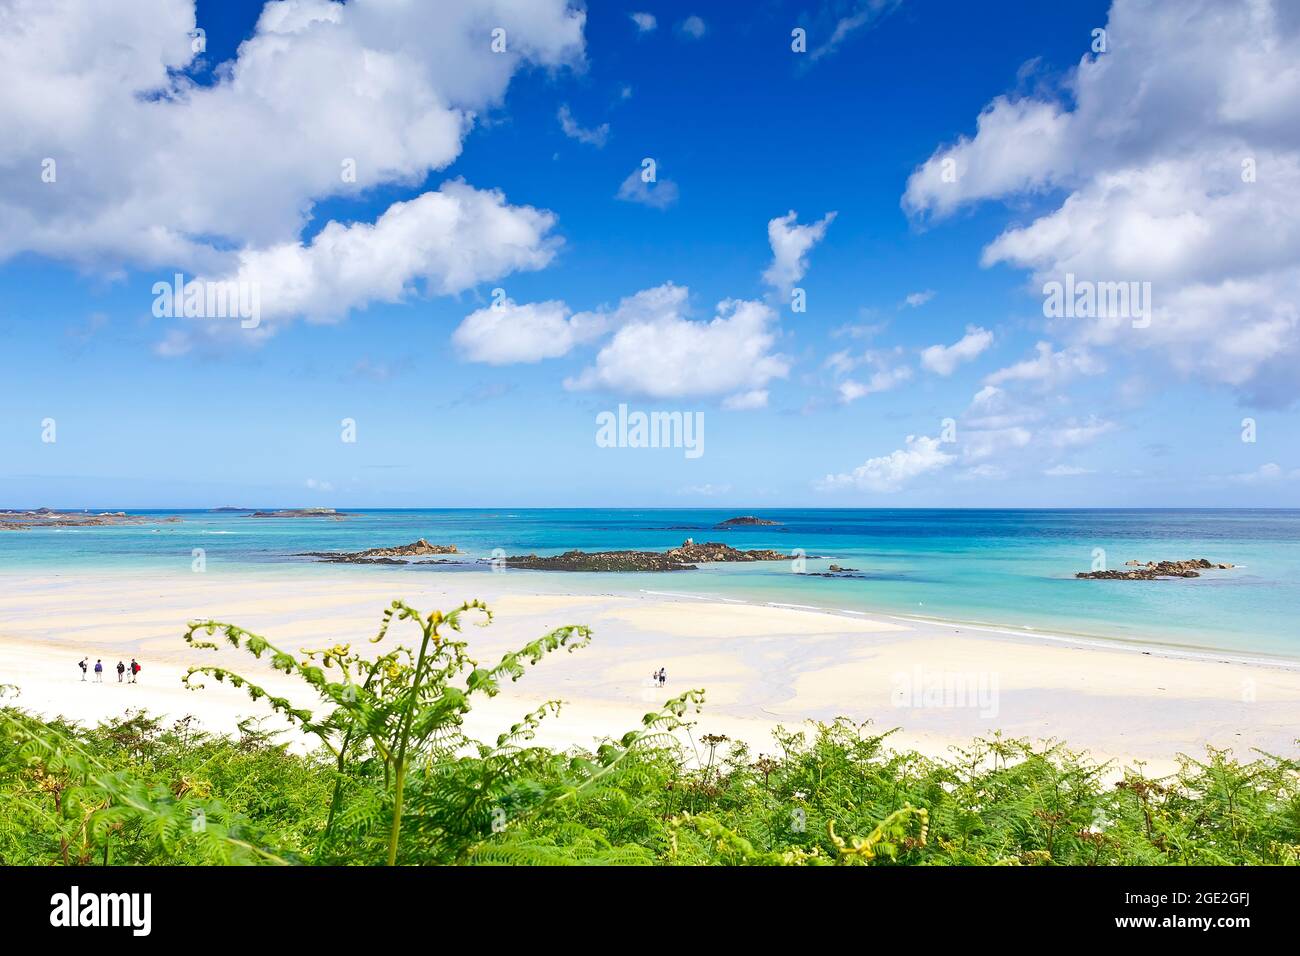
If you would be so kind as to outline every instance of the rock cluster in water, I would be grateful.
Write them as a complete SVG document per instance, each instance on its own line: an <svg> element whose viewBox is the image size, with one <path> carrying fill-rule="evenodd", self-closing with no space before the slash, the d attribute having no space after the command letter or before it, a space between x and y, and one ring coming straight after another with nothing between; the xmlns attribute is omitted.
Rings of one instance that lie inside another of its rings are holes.
<svg viewBox="0 0 1300 956"><path fill-rule="evenodd" d="M459 553L456 545L433 545L424 538L409 544L386 548L374 548L356 552L308 552L298 555L318 558L323 562L369 564L375 563L392 564L405 564L410 562L404 559L422 556Z"/></svg>
<svg viewBox="0 0 1300 956"><path fill-rule="evenodd" d="M65 513L46 508L40 508L28 511L0 511L0 530L21 530L44 527L85 527L127 525L141 525L161 523L176 523L181 521L179 516L160 518L151 516L129 515L124 512L105 512L99 513L79 512Z"/></svg>
<svg viewBox="0 0 1300 956"><path fill-rule="evenodd" d="M690 538L682 545L664 552L627 550L590 553L574 550L553 556L507 556L502 560L507 567L527 569L596 572L650 572L692 570L700 563L719 562L742 562L788 560L791 556L772 550L739 550L728 545L714 542L696 543Z"/></svg>
<svg viewBox="0 0 1300 956"><path fill-rule="evenodd" d="M720 529L739 526L775 526L781 524L779 522L750 515L751 516L740 516L731 518L719 523L716 528Z"/></svg>
<svg viewBox="0 0 1300 956"><path fill-rule="evenodd" d="M1188 578L1199 577L1202 570L1221 570L1232 569L1234 565L1227 563L1213 563L1204 558L1178 561L1149 562L1145 564L1135 561L1127 562L1124 570L1112 570L1081 572L1075 574L1076 578L1087 579L1130 580L1155 580L1163 578L1178 577Z"/></svg>
<svg viewBox="0 0 1300 956"><path fill-rule="evenodd" d="M256 511L247 516L254 518L326 518L341 520L347 516L331 508L304 508L300 509L285 509L270 511Z"/></svg>

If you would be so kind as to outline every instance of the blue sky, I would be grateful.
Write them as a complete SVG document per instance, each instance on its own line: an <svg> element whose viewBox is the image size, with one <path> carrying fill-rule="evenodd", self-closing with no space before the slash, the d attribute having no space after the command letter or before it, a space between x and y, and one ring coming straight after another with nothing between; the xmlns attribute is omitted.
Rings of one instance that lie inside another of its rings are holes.
<svg viewBox="0 0 1300 956"><path fill-rule="evenodd" d="M18 134L0 156L0 343L0 507L421 506L1300 506L1295 390L1297 256L1295 118L1275 67L1253 52L1266 32L1294 50L1296 18L1164 23L1148 3L964 4L925 2L698 4L537 2L532 15L508 0L465 4L467 15L387 26L382 2L302 3L310 17L272 29L257 2L188 3L147 0L149 29L123 33L117 55L4 57L3 87L51 91L39 110L9 93L0 116ZM155 317L153 285L179 270L188 277L254 276L267 316L253 335L229 321ZM1042 283L1067 271L1098 281L1152 282L1152 326L1043 316ZM595 417L619 406L703 414L705 451L597 447ZM1200 42L1232 65L1181 88L1181 54ZM658 205L618 197L647 156L656 164ZM399 262L443 221L427 197L459 212L448 244ZM32 9L23 48L76 28ZM619 301L653 290L674 301L647 318ZM462 127L407 135L450 102ZM287 284L285 258L315 264L307 290ZM359 184L330 185L347 157L364 156ZM1266 251L1230 258L1247 222ZM505 56L487 49L492 23L507 23ZM775 230L808 246L801 258L770 243ZM1258 162L1258 180L1227 176L1242 156ZM58 159L58 181L37 186L45 157ZM187 32L197 22L207 48L192 58ZM504 315L489 311L497 287L513 305ZM789 286L805 291L807 311L791 311ZM807 53L790 49L793 29L807 30ZM948 190L940 173L947 157L960 178ZM340 440L343 419L356 421L356 442ZM1105 52L1093 53L1095 28L1107 29ZM1242 441L1242 419L1255 420L1255 441ZM1150 93L1129 97L1136 74Z"/></svg>

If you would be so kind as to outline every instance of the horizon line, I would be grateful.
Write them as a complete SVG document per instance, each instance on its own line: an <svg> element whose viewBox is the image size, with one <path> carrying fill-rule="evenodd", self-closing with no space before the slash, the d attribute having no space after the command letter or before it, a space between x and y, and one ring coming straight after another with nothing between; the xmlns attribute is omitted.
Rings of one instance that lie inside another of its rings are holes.
<svg viewBox="0 0 1300 956"><path fill-rule="evenodd" d="M298 506L267 505L251 507L219 506L203 507L189 506L179 507L157 506L136 507L106 506L61 508L46 506L27 508L1 507L0 514L32 513L44 510L58 514L132 512L156 513L160 512L229 513L281 511L369 512L384 511L495 511L506 510L529 511L733 511L751 513L782 511L1171 511L1300 511L1300 506L1222 506L1218 505L1152 506L1142 505L1108 506L1054 505L1045 506L973 505L861 505L827 506L772 505L762 506L726 505L709 506L621 505L612 506L506 505L468 505L346 506L341 507L316 505Z"/></svg>

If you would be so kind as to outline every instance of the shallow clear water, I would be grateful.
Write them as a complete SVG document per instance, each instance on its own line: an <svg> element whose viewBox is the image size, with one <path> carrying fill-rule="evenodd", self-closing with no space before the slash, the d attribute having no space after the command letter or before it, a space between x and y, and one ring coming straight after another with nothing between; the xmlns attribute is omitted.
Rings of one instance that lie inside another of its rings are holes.
<svg viewBox="0 0 1300 956"><path fill-rule="evenodd" d="M664 549L691 537L746 548L803 549L807 572L823 571L831 561L858 569L862 578L832 579L797 573L790 562L711 565L700 570L659 574L583 574L508 570L542 589L598 593L647 590L849 610L876 610L1005 626L1300 657L1300 510L1240 510L771 510L757 513L782 523L776 527L713 528L736 512L705 510L395 510L351 512L347 519L253 519L241 513L134 512L151 515L180 514L182 523L0 532L0 571L48 572L189 565L194 547L204 549L209 566L300 565L304 574L318 567L296 552L393 546L424 537L432 542L457 544L468 560L504 553L557 553L564 550ZM1108 568L1128 561L1203 557L1240 566L1233 570L1157 582L1075 580L1073 573L1091 568L1094 548L1105 549ZM487 564L413 566L411 574L490 574Z"/></svg>

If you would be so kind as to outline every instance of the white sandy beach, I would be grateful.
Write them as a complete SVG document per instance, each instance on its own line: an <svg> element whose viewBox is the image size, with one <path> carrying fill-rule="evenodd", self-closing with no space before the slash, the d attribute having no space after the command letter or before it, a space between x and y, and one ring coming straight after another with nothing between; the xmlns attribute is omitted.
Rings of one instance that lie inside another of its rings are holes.
<svg viewBox="0 0 1300 956"><path fill-rule="evenodd" d="M218 660L261 678L268 687L310 707L300 685L243 655L197 651L181 641L185 621L210 618L241 624L289 651L371 638L388 603L397 596L426 611L480 597L496 612L492 627L465 629L475 656L486 661L558 625L581 622L595 629L590 647L551 656L496 699L475 705L467 730L488 739L546 699L562 699L565 709L537 738L546 745L567 746L623 733L658 703L689 688L705 688L708 701L694 734L722 733L770 752L773 727L841 716L870 721L880 730L900 727L893 744L937 755L996 729L1014 737L1055 738L1122 764L1143 761L1151 773L1173 769L1177 753L1202 755L1206 745L1293 755L1300 718L1300 666L1227 654L1003 633L990 629L877 615L854 615L647 594L629 595L561 594L555 576L418 572L369 567L317 566L287 570L0 574L0 682L21 688L20 707L91 723L136 707L178 718L190 713L211 729L230 730L240 718L265 713L265 706L222 684L191 692L180 685L187 665ZM105 661L104 685L81 681L76 662L84 655ZM144 666L138 685L117 684L115 664L136 656ZM669 677L666 689L651 686L649 674L663 665ZM413 643L419 632L409 623L388 638Z"/></svg>

